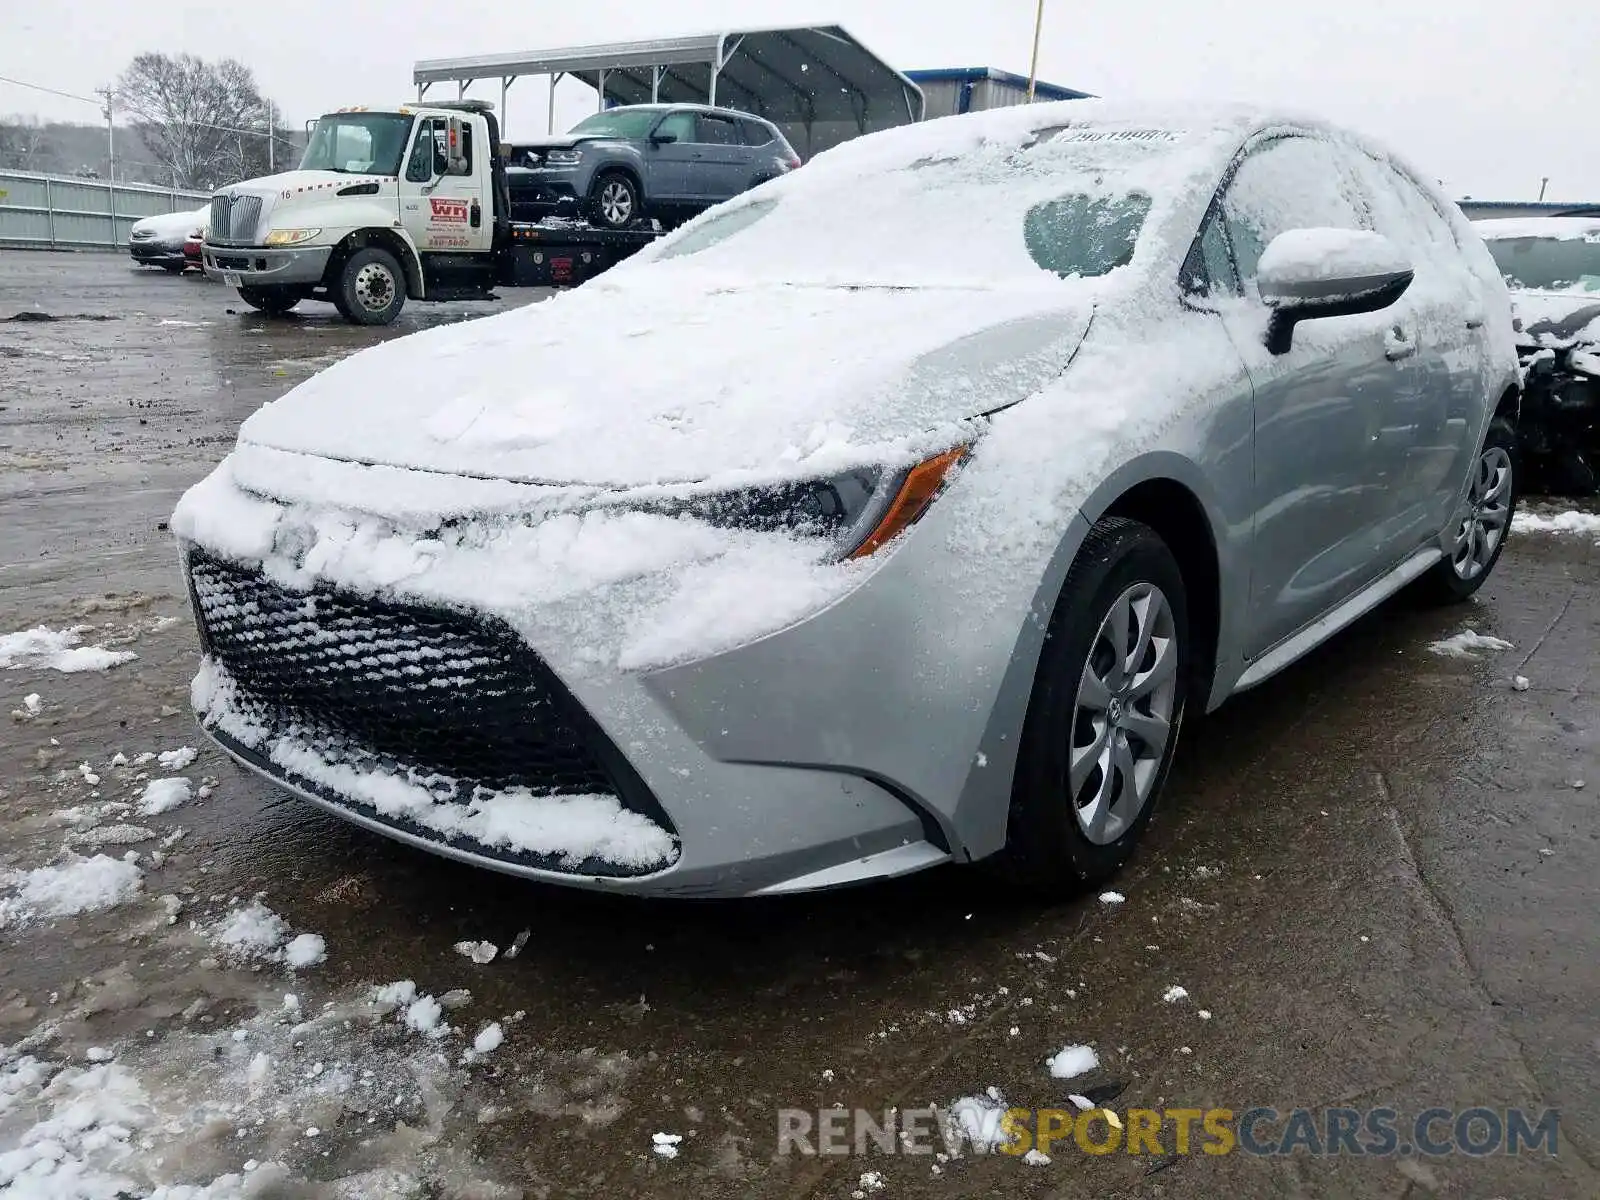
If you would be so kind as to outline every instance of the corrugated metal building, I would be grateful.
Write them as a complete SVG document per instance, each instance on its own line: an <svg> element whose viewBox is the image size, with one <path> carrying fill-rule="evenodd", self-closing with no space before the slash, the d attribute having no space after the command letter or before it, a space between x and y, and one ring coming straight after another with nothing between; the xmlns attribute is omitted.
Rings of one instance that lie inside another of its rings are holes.
<svg viewBox="0 0 1600 1200"><path fill-rule="evenodd" d="M989 67L908 70L905 75L921 89L925 99L924 120L1027 103L1027 77ZM1036 80L1034 101L1045 101L1092 98L1090 93Z"/></svg>
<svg viewBox="0 0 1600 1200"><path fill-rule="evenodd" d="M1495 201L1468 199L1458 201L1459 206L1470 219L1535 217L1540 216L1600 216L1600 204L1575 202L1521 201Z"/></svg>

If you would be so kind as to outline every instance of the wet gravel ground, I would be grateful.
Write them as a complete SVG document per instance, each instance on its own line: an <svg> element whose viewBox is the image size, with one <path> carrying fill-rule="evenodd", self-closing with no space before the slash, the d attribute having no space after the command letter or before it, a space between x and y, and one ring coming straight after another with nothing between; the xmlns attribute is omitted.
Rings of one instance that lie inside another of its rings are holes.
<svg viewBox="0 0 1600 1200"><path fill-rule="evenodd" d="M186 707L197 649L164 523L179 493L223 456L244 416L321 367L380 338L538 298L510 292L500 306L413 306L391 331L352 330L318 305L292 320L262 319L212 283L139 270L112 256L0 255L0 631L90 625L84 639L139 656L105 673L0 670L0 879L76 851L141 854L141 897L101 914L0 923L0 1041L58 1063L106 1046L142 1081L152 1108L127 1195L276 1161L307 1182L261 1193L290 1196L742 1196L1589 1197L1600 1195L1600 700L1600 552L1592 537L1519 535L1476 602L1443 614L1392 603L1272 683L1189 725L1164 808L1111 905L1092 897L1048 908L1012 896L980 872L949 870L841 893L739 904L635 902L529 885L450 864L346 826L244 774L200 740ZM1053 1106L1097 1085L1127 1108L1390 1107L1408 1118L1431 1108L1560 1109L1558 1155L1088 1155L1064 1141L1040 1167L1006 1156L778 1156L778 1109L925 1107L998 1088L1011 1104ZM229 959L209 930L257 893L294 930L324 935L328 961L305 971ZM84 805L137 799L143 770L111 759L186 745L200 752L182 774L215 790L163 816L84 817ZM431 1039L357 1005L371 985L403 980L449 1001L441 1017L462 1032ZM1469 627L1513 644L1466 660L1431 654L1428 644ZM1093 1045L1101 1065L1069 1083L1052 1079L1043 1060L1073 1042ZM318 1087L343 1070L385 1096L363 1107ZM526 930L520 953L478 965L452 948L465 939L507 947ZM505 1044L480 1058L463 1051L487 1021L501 1020ZM93 841L116 822L143 827L144 841ZM676 1158L651 1152L654 1133L681 1134ZM257 1044L274 1067L266 1083L248 1068ZM237 1101L222 1115L194 1115L218 1096ZM0 1156L16 1132L0 1103Z"/></svg>

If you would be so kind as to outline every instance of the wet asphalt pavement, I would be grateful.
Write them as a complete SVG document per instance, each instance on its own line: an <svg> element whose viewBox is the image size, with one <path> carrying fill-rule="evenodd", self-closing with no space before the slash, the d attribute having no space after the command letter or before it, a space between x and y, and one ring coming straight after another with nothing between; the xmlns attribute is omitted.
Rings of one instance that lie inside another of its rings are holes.
<svg viewBox="0 0 1600 1200"><path fill-rule="evenodd" d="M0 872L49 862L64 841L58 809L95 802L78 764L92 765L102 800L137 796L135 771L107 766L113 755L194 745L201 755L183 774L216 781L210 798L137 822L158 838L187 831L146 868L144 900L102 913L0 928L0 1045L26 1043L38 1057L81 1061L89 1046L123 1046L162 1096L224 1056L201 1035L264 1019L290 990L308 1012L405 978L430 994L471 991L448 1015L466 1033L501 1018L505 1045L465 1066L458 1038L401 1117L321 1105L316 1138L291 1096L255 1128L191 1130L142 1176L191 1182L274 1158L313 1182L264 1195L845 1197L850 1196L1600 1197L1600 550L1592 537L1517 535L1478 601L1447 613L1392 603L1275 681L1188 725L1166 803L1110 906L1092 897L1049 908L1008 895L981 872L952 870L840 893L738 904L637 902L535 886L453 865L344 825L244 774L198 736L186 704L197 648L164 522L180 492L224 455L243 417L321 367L378 339L536 299L509 291L501 305L412 306L395 330L353 330L317 304L290 320L260 318L216 284L140 271L114 256L0 254L0 631L92 624L86 639L139 655L107 673L0 670ZM1097 1084L1119 1089L1112 1108L1390 1107L1406 1118L1430 1108L1560 1109L1559 1154L1422 1157L1090 1156L1063 1142L1045 1167L1002 1156L777 1157L778 1109L924 1107L998 1088L1011 1104L1053 1106ZM294 928L326 936L328 962L291 979L282 966L232 966L203 932L229 905L257 893ZM408 1071L403 1031L355 1024L335 1052ZM1431 654L1428 643L1470 627L1513 644L1465 661ZM1093 1045L1101 1065L1070 1084L1051 1079L1043 1059L1073 1042ZM527 929L519 956L478 966L451 948L465 938L506 946ZM312 1048L280 1039L277 1056L310 1078ZM676 1159L651 1153L655 1132L682 1134ZM161 894L183 906L175 924L162 920ZM7 321L28 310L56 320Z"/></svg>

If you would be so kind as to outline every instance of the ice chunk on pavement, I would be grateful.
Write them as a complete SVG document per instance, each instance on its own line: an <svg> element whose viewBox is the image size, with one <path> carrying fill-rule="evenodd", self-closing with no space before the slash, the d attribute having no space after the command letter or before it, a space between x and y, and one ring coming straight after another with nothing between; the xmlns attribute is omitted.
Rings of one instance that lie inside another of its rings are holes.
<svg viewBox="0 0 1600 1200"><path fill-rule="evenodd" d="M1031 1166L1046 1166L1051 1164L1051 1157L1034 1148L1027 1151L1021 1158L1024 1163Z"/></svg>
<svg viewBox="0 0 1600 1200"><path fill-rule="evenodd" d="M76 857L64 865L39 868L31 871L0 874L0 886L15 889L15 895L0 901L0 927L29 920L36 916L52 918L106 910L133 899L142 887L142 872L134 863L98 854L90 858Z"/></svg>
<svg viewBox="0 0 1600 1200"><path fill-rule="evenodd" d="M490 1022L474 1037L473 1048L478 1055L485 1055L494 1051L502 1044L504 1039L503 1028L499 1022Z"/></svg>
<svg viewBox="0 0 1600 1200"><path fill-rule="evenodd" d="M242 958L276 958L289 935L289 927L282 918L258 900L247 907L236 909L213 931L213 940L236 956Z"/></svg>
<svg viewBox="0 0 1600 1200"><path fill-rule="evenodd" d="M1095 1069L1100 1064L1096 1052L1088 1045L1068 1045L1048 1060L1048 1067L1053 1078L1062 1079L1071 1079Z"/></svg>
<svg viewBox="0 0 1600 1200"><path fill-rule="evenodd" d="M1471 629L1432 643L1427 647L1433 652L1443 656L1467 659L1476 659L1478 650L1501 651L1511 649L1512 643L1496 637L1479 634Z"/></svg>
<svg viewBox="0 0 1600 1200"><path fill-rule="evenodd" d="M1125 902L1125 896L1119 892L1115 891L1107 891L1100 894L1099 899L1102 903L1109 905L1117 905Z"/></svg>
<svg viewBox="0 0 1600 1200"><path fill-rule="evenodd" d="M1004 1095L996 1087L989 1087L984 1094L959 1098L949 1106L949 1140L958 1143L962 1139L968 1140L981 1154L1007 1143L1008 1137L1002 1126L1002 1120L1008 1107Z"/></svg>
<svg viewBox="0 0 1600 1200"><path fill-rule="evenodd" d="M139 803L139 814L146 816L158 815L171 811L186 802L191 797L191 785L189 779L180 777L152 780L146 785Z"/></svg>
<svg viewBox="0 0 1600 1200"><path fill-rule="evenodd" d="M1515 675L1512 680L1513 691L1524 692L1530 689L1531 685L1531 681L1526 676L1520 675Z"/></svg>
<svg viewBox="0 0 1600 1200"><path fill-rule="evenodd" d="M1163 994L1162 999L1168 1003L1174 1003L1187 997L1188 993L1186 989L1177 985L1172 985L1167 988Z"/></svg>
<svg viewBox="0 0 1600 1200"><path fill-rule="evenodd" d="M683 1139L682 1135L662 1132L657 1132L652 1135L652 1151L659 1156L670 1159L678 1156L679 1151L678 1147Z"/></svg>
<svg viewBox="0 0 1600 1200"><path fill-rule="evenodd" d="M82 634L93 627L86 624L56 631L40 624L31 629L0 636L0 668L16 669L25 668L51 669L65 673L103 671L135 659L138 655L127 651L111 651L102 646L81 646Z"/></svg>
<svg viewBox="0 0 1600 1200"><path fill-rule="evenodd" d="M24 708L28 715L33 716L39 715L42 711L43 703L40 694L36 693L32 693L25 696L23 700Z"/></svg>
<svg viewBox="0 0 1600 1200"><path fill-rule="evenodd" d="M163 769L176 772L182 770L191 764L197 757L198 751L192 747L184 746L175 750L162 752L157 755L158 763Z"/></svg>
<svg viewBox="0 0 1600 1200"><path fill-rule="evenodd" d="M284 947L283 956L285 964L293 970L302 969L322 963L326 957L326 943L322 936L312 933L305 933L296 936Z"/></svg>
<svg viewBox="0 0 1600 1200"><path fill-rule="evenodd" d="M405 1024L415 1031L431 1038L441 1038L451 1031L449 1026L442 1021L443 1008L439 1000L430 995L421 995L411 1002L406 1008L403 1019Z"/></svg>
<svg viewBox="0 0 1600 1200"><path fill-rule="evenodd" d="M498 952L497 946L487 941L464 941L454 944L454 950L479 965L486 965L495 958Z"/></svg>

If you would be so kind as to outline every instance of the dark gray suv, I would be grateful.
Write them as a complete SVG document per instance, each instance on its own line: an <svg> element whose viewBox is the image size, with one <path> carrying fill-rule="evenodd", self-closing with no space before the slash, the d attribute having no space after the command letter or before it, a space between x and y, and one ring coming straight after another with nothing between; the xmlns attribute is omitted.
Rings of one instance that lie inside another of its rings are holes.
<svg viewBox="0 0 1600 1200"><path fill-rule="evenodd" d="M598 226L618 229L653 217L670 229L709 207L800 166L801 159L774 124L738 111L697 105L638 105L611 108L584 119L563 136L513 144L507 165L512 218L527 221L566 212L579 213Z"/></svg>

